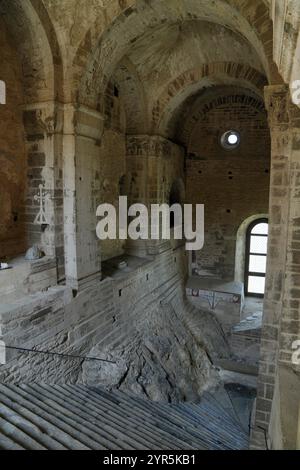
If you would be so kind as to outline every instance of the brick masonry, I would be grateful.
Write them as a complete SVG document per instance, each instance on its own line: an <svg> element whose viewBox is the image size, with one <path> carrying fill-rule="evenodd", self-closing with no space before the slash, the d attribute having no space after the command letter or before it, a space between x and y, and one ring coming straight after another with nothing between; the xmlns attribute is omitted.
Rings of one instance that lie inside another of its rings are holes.
<svg viewBox="0 0 300 470"><path fill-rule="evenodd" d="M236 240L238 230L241 224L250 216L268 212L270 165L270 137L266 114L260 99L249 96L239 89L220 89L210 93L204 104L198 104L182 131L183 137L187 145L186 175L187 189L186 201L190 203L205 204L205 244L203 249L194 255L194 269L197 274L203 276L209 276L234 280ZM241 141L239 148L229 151L221 147L220 138L226 130L235 130L240 133Z"/></svg>

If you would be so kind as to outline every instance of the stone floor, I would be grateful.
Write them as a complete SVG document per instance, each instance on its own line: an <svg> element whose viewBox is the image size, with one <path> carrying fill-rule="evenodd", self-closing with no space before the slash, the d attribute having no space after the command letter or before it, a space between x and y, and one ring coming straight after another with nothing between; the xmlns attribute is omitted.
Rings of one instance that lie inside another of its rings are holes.
<svg viewBox="0 0 300 470"><path fill-rule="evenodd" d="M242 320L245 320L250 317L260 320L260 324L261 324L263 309L263 299L259 298L251 297L246 297L245 300L244 305L241 316Z"/></svg>
<svg viewBox="0 0 300 470"><path fill-rule="evenodd" d="M231 399L237 409L237 413L241 418L244 427L249 426L250 418L256 392L258 369L260 337L261 333L262 319L263 299L246 297L241 316L241 321L232 327L232 331L228 338L234 357L230 360L219 360L217 364L220 376Z"/></svg>
<svg viewBox="0 0 300 470"><path fill-rule="evenodd" d="M258 368L261 335L263 308L263 300L255 298L247 297L245 300L244 306L241 315L241 321L233 326L229 340L233 351L238 361L250 366Z"/></svg>

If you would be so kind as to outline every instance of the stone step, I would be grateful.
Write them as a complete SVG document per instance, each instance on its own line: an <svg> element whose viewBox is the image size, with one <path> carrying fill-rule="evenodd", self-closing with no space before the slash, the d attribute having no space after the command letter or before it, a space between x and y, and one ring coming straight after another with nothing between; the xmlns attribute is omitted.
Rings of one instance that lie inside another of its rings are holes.
<svg viewBox="0 0 300 470"><path fill-rule="evenodd" d="M46 408L41 401L35 400L35 398L23 392L20 387L4 385L0 384L0 390L1 394L0 403L5 403L12 409L27 420L29 424L32 423L42 427L49 436L54 436L58 441L69 449L76 450L85 450L89 448L79 440L80 434L71 426L54 413L53 415L53 410L45 411ZM32 449L28 444L25 448ZM2 432L1 427L0 432Z"/></svg>
<svg viewBox="0 0 300 470"><path fill-rule="evenodd" d="M182 426L180 429L180 433L178 433L178 427L172 429L172 422L168 417L167 419L159 413L159 405L156 404L154 414L150 406L151 402L144 399L142 405L136 400L128 400L128 395L123 401L123 393L120 392L118 404L122 407L122 415L128 419L128 417L132 416L135 422L139 422L146 423L148 428L149 427L153 428L157 433L157 429L160 429L163 435L168 438L169 442L168 445L172 448L177 445L181 446L183 443L182 438L185 437L187 441L191 446L197 444L191 433L186 433ZM105 401L105 397L104 392L95 389L95 399L99 393L101 396L101 401ZM113 393L117 395L117 391Z"/></svg>
<svg viewBox="0 0 300 470"><path fill-rule="evenodd" d="M29 436L45 448L54 448L57 450L66 450L66 447L50 436L44 433L41 426L37 426L34 422L30 422L12 409L8 407L3 403L1 403L0 416L9 423Z"/></svg>
<svg viewBox="0 0 300 470"><path fill-rule="evenodd" d="M134 430L138 432L138 436L144 435L148 440L148 444L157 434L157 428L158 422L154 421L153 416L148 417L145 413L143 414L137 407L127 406L125 401L120 408L121 402L117 402L119 406L115 409L112 409L111 404L111 394L107 400L103 394L99 396L96 390L94 394L91 388L87 394L82 386L81 392L86 400L86 397L93 398L93 407L97 407L97 410L102 410L106 416L109 416L110 422L117 426L127 426L128 424L132 425ZM174 449L177 442L174 442L174 438L171 441L169 433L161 431L160 442L169 449ZM157 445L159 443L154 439L153 443ZM177 443L182 446L182 441ZM78 387L77 385L76 391L78 394ZM142 439L141 436L137 439Z"/></svg>
<svg viewBox="0 0 300 470"><path fill-rule="evenodd" d="M258 374L258 366L253 365L245 363L246 362L239 362L232 360L224 359L220 359L215 361L215 366L219 367L222 369L242 374L253 376L257 376Z"/></svg>
<svg viewBox="0 0 300 470"><path fill-rule="evenodd" d="M24 447L21 446L11 439L4 435L0 432L0 449L3 450L25 450Z"/></svg>
<svg viewBox="0 0 300 470"><path fill-rule="evenodd" d="M146 405L148 409L154 413L160 413L160 421L161 423L164 419L168 424L173 423L178 426L183 430L188 429L189 434L199 439L202 439L207 421L207 411L206 413L207 404L203 400L197 405L188 404L182 405L170 405L148 401L144 405L144 400L138 398L133 396L130 396L132 406L139 406L141 400L141 404L144 409ZM237 420L227 416L224 412L221 415L219 410L213 414L213 412L211 412L208 419L214 418L213 425L208 428L213 437L214 428L220 429L219 417L222 416L222 424L223 426L227 418L229 420L229 428L228 435L232 428L239 427L239 424ZM185 406L189 408L193 406L198 408L201 413L204 414L204 420L201 420L205 427L197 426L201 423L192 423L191 420L186 420L186 415L182 411L182 406ZM122 392L116 391L116 396ZM120 400L124 399L121 393ZM126 399L128 401L128 393Z"/></svg>
<svg viewBox="0 0 300 470"><path fill-rule="evenodd" d="M150 443L152 437L151 432L156 430L154 426L153 427L149 421L145 427L145 421L137 418L140 416L132 416L132 413L126 415L126 411L122 408L122 413L115 412L110 401L101 400L97 402L93 396L93 403L88 403L91 399L91 392L85 395L84 390L80 391L78 386L76 386L76 400L79 406L83 404L87 407L89 407L89 413L94 415L94 410L97 410L96 415L97 419L101 418L101 427L103 422L107 422L107 426L111 428L113 433L121 433L121 437L117 437L122 441L123 440L127 441L134 438L139 443L140 443L143 449ZM66 396L68 400L72 399L72 403L74 400L74 391L70 385L70 392ZM166 438L161 440L168 448L172 448L172 442ZM129 424L132 424L132 429L129 429L125 438L123 433L124 427ZM152 444L156 444L156 440L153 440Z"/></svg>
<svg viewBox="0 0 300 470"><path fill-rule="evenodd" d="M140 449L150 450L195 449L246 449L248 445L248 437L234 417L206 391L199 403L166 404L153 402L137 397L132 394L81 385L56 385L34 384L17 386L0 384L0 449L48 449L52 450L65 449L123 450Z"/></svg>

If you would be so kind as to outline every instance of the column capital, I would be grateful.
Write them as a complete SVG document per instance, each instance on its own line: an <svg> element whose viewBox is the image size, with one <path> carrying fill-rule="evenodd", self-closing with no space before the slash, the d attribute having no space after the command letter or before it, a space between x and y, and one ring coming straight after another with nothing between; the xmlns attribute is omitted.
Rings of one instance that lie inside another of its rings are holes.
<svg viewBox="0 0 300 470"><path fill-rule="evenodd" d="M275 85L265 87L264 93L265 95L265 104L268 114L269 125L271 129L276 128L286 131L287 129L300 128L300 108L293 103L291 98L289 86L285 84Z"/></svg>
<svg viewBox="0 0 300 470"><path fill-rule="evenodd" d="M25 132L27 136L44 136L44 138L53 136L55 134L63 133L64 123L64 119L65 105L58 101L47 101L43 102L26 104L22 107Z"/></svg>
<svg viewBox="0 0 300 470"><path fill-rule="evenodd" d="M289 127L289 106L290 96L289 87L284 84L279 85L273 85L265 87L264 92L265 100L265 104L268 115L269 124L271 129L275 127Z"/></svg>
<svg viewBox="0 0 300 470"><path fill-rule="evenodd" d="M86 106L80 105L75 111L75 117L74 121L75 127L75 132L77 136L83 137L97 141L101 139L104 129L104 118L103 114L93 109Z"/></svg>
<svg viewBox="0 0 300 470"><path fill-rule="evenodd" d="M162 157L177 157L184 156L184 152L183 148L167 139L157 135L128 135L126 139L126 148L127 156Z"/></svg>

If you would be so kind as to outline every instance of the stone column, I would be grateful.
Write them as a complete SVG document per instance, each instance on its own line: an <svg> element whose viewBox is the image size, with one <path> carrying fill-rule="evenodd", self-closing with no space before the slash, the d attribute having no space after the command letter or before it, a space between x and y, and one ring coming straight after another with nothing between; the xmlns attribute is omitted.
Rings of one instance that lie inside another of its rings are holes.
<svg viewBox="0 0 300 470"><path fill-rule="evenodd" d="M131 179L128 197L128 204L138 203L142 203L146 205L150 214L151 204L160 204L165 203L169 204L169 197L173 181L179 178L183 179L184 159L184 153L182 148L175 144L159 136L139 135L137 136L127 136L126 151L126 160L127 172ZM142 256L153 255L160 253L170 247L170 243L164 240L134 241L129 240L126 251L130 253Z"/></svg>
<svg viewBox="0 0 300 470"><path fill-rule="evenodd" d="M64 182L64 231L65 261L66 281L69 286L76 290L96 280L101 280L101 262L100 243L96 235L96 227L97 223L96 210L100 200L99 194L100 190L99 183L97 176L100 170L99 155L100 140L103 132L103 117L99 112L85 107L76 107L72 105L65 105L64 110L63 164Z"/></svg>
<svg viewBox="0 0 300 470"><path fill-rule="evenodd" d="M284 392L283 378L280 370L281 366L291 368L292 341L299 335L299 319L300 291L295 286L299 285L300 263L299 222L300 218L299 205L299 174L299 123L298 110L291 102L289 91L287 85L266 87L265 91L266 107L268 111L272 142L271 169L269 237L268 256L261 348L261 355L258 382L258 392L256 404L255 426L252 432L252 448L266 448L266 438L269 446L278 445L284 400L289 400L288 394Z"/></svg>

